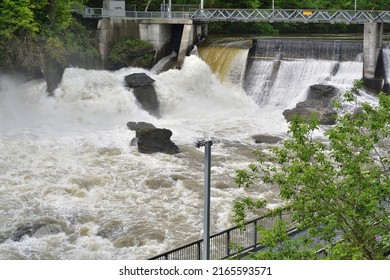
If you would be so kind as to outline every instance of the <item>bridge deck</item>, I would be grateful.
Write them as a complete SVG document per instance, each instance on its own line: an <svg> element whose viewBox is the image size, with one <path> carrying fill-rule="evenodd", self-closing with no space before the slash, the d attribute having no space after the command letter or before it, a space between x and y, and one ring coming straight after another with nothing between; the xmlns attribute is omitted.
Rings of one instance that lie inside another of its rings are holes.
<svg viewBox="0 0 390 280"><path fill-rule="evenodd" d="M99 8L80 7L72 9L87 18L103 18L107 17L112 18L139 19L183 19L192 20L195 22L215 22L219 21L240 22L288 22L321 23L344 23L363 24L367 22L377 22L390 23L390 11L339 10L338 11L302 9L296 10L286 10L276 9L272 10L248 9L208 9L188 11L172 12L164 12L154 11L150 12L140 11L123 11L120 13Z"/></svg>

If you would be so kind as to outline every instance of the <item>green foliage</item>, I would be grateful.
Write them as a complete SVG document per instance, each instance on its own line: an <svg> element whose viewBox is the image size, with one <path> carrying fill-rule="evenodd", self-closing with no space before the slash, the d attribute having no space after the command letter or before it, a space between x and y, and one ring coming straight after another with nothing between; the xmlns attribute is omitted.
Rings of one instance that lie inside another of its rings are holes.
<svg viewBox="0 0 390 280"><path fill-rule="evenodd" d="M288 227L285 221L281 219L276 220L274 227L270 230L259 229L260 242L265 248L252 255L252 259L259 260L278 260L282 259L287 260L297 260L318 259L318 255L316 253L316 248L312 248L312 239L308 236L304 234L291 239L287 231Z"/></svg>
<svg viewBox="0 0 390 280"><path fill-rule="evenodd" d="M45 42L43 45L43 50L45 54L46 58L59 63L65 65L66 63L65 57L66 51L65 47L62 41L57 37L47 37L46 39L45 37Z"/></svg>
<svg viewBox="0 0 390 280"><path fill-rule="evenodd" d="M61 32L62 36L61 37L63 42L66 49L66 61L70 64L74 66L88 68L93 68L97 66L99 59L99 54L97 48L98 43L95 35L95 31L88 30L85 26L75 19L72 23L65 31Z"/></svg>
<svg viewBox="0 0 390 280"><path fill-rule="evenodd" d="M315 120L305 121L299 118L293 120L288 128L292 138L285 141L282 146L259 152L259 160L255 169L253 165L247 170L237 172L237 182L243 185L250 186L258 181L275 185L280 188L280 197L289 204L293 212L293 220L298 224L298 228L305 229L309 235L321 239L330 259L378 259L385 258L389 251L389 239L390 225L389 221L390 177L389 171L390 165L390 96L380 94L378 105L362 104L357 113L348 113L339 117L336 125L328 129L324 134L328 141L314 140L313 133L320 128ZM348 102L355 102L353 92L358 90L362 85L359 81L339 104L339 107ZM245 219L244 215L240 215L240 219ZM278 247L282 252L284 247ZM378 236L382 237L379 243Z"/></svg>
<svg viewBox="0 0 390 280"><path fill-rule="evenodd" d="M215 22L213 23L209 23L209 32L216 34L239 34L237 33L244 34L257 34L270 35L274 35L278 34L278 30L272 27L272 25L268 23L264 23L248 22L250 23L238 22L233 23L225 22Z"/></svg>
<svg viewBox="0 0 390 280"><path fill-rule="evenodd" d="M117 67L133 66L149 68L153 62L154 58L154 48L150 42L136 39L138 40L126 40L116 43L110 52L109 57L112 63Z"/></svg>
<svg viewBox="0 0 390 280"><path fill-rule="evenodd" d="M256 200L249 197L246 197L241 199L234 202L233 211L234 215L233 216L233 220L242 231L245 229L245 218L248 212L252 212L257 209L261 209L265 207L266 203L266 201L262 199L260 199Z"/></svg>
<svg viewBox="0 0 390 280"><path fill-rule="evenodd" d="M3 0L0 4L0 37L6 38L10 38L15 36L32 35L36 34L39 30L39 25L34 18L33 7L29 0Z"/></svg>
<svg viewBox="0 0 390 280"><path fill-rule="evenodd" d="M71 4L79 1L67 0L44 0L40 1L24 0L19 0L15 1L5 0L0 3L0 70L9 72L16 71L21 71L30 75L34 75L41 72L42 66L49 61L56 63L54 64L65 66L69 64L76 65L93 65L92 61L98 59L97 44L94 34L89 34L84 27L73 18L70 9Z"/></svg>

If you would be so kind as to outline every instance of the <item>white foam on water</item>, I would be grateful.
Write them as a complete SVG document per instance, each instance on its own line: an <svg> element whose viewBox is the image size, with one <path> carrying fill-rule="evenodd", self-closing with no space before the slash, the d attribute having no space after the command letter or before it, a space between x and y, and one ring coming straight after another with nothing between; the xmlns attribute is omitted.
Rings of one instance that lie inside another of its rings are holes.
<svg viewBox="0 0 390 280"><path fill-rule="evenodd" d="M194 142L205 137L213 139L212 156L212 232L217 232L231 226L231 208L233 200L241 196L258 191L258 196L267 196L271 202L277 200L275 193L268 190L261 191L261 187L254 190L238 189L234 183L234 173L236 169L244 167L254 159L250 152L254 147L251 135L261 132L285 133L286 124L282 117L274 112L262 112L239 86L223 86L204 61L195 56L186 57L182 70L171 70L157 75L143 69L127 68L116 72L87 70L72 68L66 69L62 82L53 97L48 97L44 81L21 82L5 77L1 77L0 149L0 259L143 259L192 241L201 238L203 215L203 150L193 146ZM136 134L126 128L127 121L146 121L173 130L172 140L179 146L181 153L176 155L156 154L149 155L141 154L129 143ZM155 80L155 86L161 105L162 119L155 119L139 107L131 90L125 88L123 80L126 75L137 72L145 72ZM59 232L40 230L40 234L25 236L18 240L11 240L17 230L26 225L35 225L49 218L51 222L45 222L49 228L61 224Z"/></svg>
<svg viewBox="0 0 390 280"><path fill-rule="evenodd" d="M158 74L138 68L125 68L115 72L86 70L74 68L66 69L62 82L53 97L48 97L44 81L22 82L10 77L0 77L0 211L0 259L144 259L201 238L203 218L203 150L193 146L194 141L207 138L213 139L212 153L211 230L213 234L231 226L231 212L234 199L248 195L267 198L272 206L278 203L277 191L270 186L257 186L252 189L238 189L234 183L235 170L245 167L255 159L251 152L256 146L251 135L262 133L285 137L288 126L281 113L284 109L303 97L309 85L322 82L347 88L360 76L361 62L342 62L335 76L330 75L333 65L328 61L282 62L268 99L261 107L243 91L239 83L223 83L198 56L192 55L185 59L181 70L171 70ZM173 131L172 140L180 147L180 153L176 155L157 154L141 154L130 142L136 134L126 128L127 121L144 121L153 123L156 127L167 128ZM138 105L132 91L124 86L124 76L143 71L155 80L154 84L161 107L161 119L151 116ZM24 225L45 225L31 236L26 235L19 240L12 238ZM269 68L267 63L259 62L261 77L252 84L256 87L263 84Z"/></svg>

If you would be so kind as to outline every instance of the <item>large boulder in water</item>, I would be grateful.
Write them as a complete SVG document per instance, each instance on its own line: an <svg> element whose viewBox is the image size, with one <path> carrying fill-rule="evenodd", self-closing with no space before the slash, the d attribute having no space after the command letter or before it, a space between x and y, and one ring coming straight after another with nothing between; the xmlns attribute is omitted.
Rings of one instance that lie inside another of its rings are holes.
<svg viewBox="0 0 390 280"><path fill-rule="evenodd" d="M264 134L257 134L252 136L252 137L255 141L255 143L262 143L271 144L275 144L283 140L282 138L275 136Z"/></svg>
<svg viewBox="0 0 390 280"><path fill-rule="evenodd" d="M128 122L127 127L131 130L136 132L136 137L132 141L133 145L137 144L139 152L148 154L158 152L169 154L175 154L179 152L179 148L171 141L172 131L168 129L162 128L156 128L153 124L142 122Z"/></svg>
<svg viewBox="0 0 390 280"><path fill-rule="evenodd" d="M63 74L65 70L65 66L51 59L46 59L43 66L41 70L47 85L47 90L49 94L49 96L53 96L55 90L61 82L62 80Z"/></svg>
<svg viewBox="0 0 390 280"><path fill-rule="evenodd" d="M135 73L133 74L127 75L125 78L126 85L131 88L135 88L151 85L155 80L151 78L147 75L144 73Z"/></svg>
<svg viewBox="0 0 390 280"><path fill-rule="evenodd" d="M132 88L135 96L137 100L144 110L145 110L155 117L160 117L159 106L159 102L153 84L154 80L144 73L135 73L129 75L125 77L125 82L127 87Z"/></svg>
<svg viewBox="0 0 390 280"><path fill-rule="evenodd" d="M337 114L335 110L334 111L331 104L331 100L338 95L339 91L335 87L328 85L321 85L319 84L310 86L308 96L306 101L300 102L297 104L295 108L286 110L283 113L284 116L289 122L295 114L304 117L311 118L314 114L318 119L320 124L326 125L330 125L335 124Z"/></svg>

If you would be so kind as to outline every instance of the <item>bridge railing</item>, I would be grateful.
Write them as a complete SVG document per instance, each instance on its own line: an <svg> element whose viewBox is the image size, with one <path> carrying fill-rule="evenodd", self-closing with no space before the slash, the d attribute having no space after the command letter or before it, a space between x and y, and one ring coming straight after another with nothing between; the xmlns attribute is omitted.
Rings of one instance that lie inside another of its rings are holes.
<svg viewBox="0 0 390 280"><path fill-rule="evenodd" d="M159 18L159 19L163 18L170 19L168 18L181 19L188 19L193 15L189 12L153 12L133 11L126 11L126 17L128 18L147 19Z"/></svg>
<svg viewBox="0 0 390 280"><path fill-rule="evenodd" d="M333 11L323 10L298 9L296 10L261 10L257 9L253 10L241 9L206 9L204 10L197 10L192 14L191 19L199 21L266 21L270 22L275 21L315 22L344 23L384 22L390 22L390 11L366 11L344 10Z"/></svg>
<svg viewBox="0 0 390 280"><path fill-rule="evenodd" d="M100 8L91 8L85 7L84 9L84 13L86 17L94 18L98 18L106 16L108 16L106 11L104 9Z"/></svg>
<svg viewBox="0 0 390 280"><path fill-rule="evenodd" d="M321 22L334 23L354 23L361 24L367 22L381 22L390 23L390 11L375 11L353 10L337 10L333 11L329 10L294 9L270 9L266 10L254 9L212 9L194 10L188 7L188 10L176 11L129 11L124 12L122 11L118 14L114 11L110 11L100 8L77 7L71 9L79 13L88 18L101 18L105 17L120 18L127 17L125 18L145 19L160 18L191 19L200 22L230 21L263 22L306 22L317 23Z"/></svg>
<svg viewBox="0 0 390 280"><path fill-rule="evenodd" d="M224 259L247 251L254 250L260 246L259 241L259 235L258 231L259 227L266 229L268 229L272 227L278 219L284 219L289 225L288 231L291 231L295 228L291 221L291 213L285 213L278 216L267 215L250 221L245 225L245 230L243 231L238 227L233 227L210 236L210 259ZM183 246L156 256L149 259L151 260L200 260L202 257L203 243L203 239L202 239Z"/></svg>

